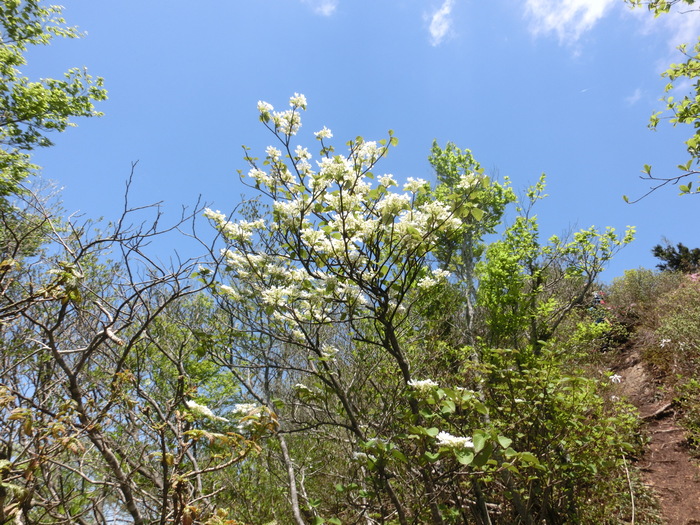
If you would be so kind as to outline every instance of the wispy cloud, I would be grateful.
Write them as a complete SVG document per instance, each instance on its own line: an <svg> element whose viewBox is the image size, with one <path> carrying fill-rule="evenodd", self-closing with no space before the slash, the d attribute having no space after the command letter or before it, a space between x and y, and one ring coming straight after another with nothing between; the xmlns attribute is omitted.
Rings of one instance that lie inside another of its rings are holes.
<svg viewBox="0 0 700 525"><path fill-rule="evenodd" d="M657 19L663 22L666 31L670 33L669 43L669 47L674 49L681 44L688 44L688 49L692 51L692 46L696 43L700 32L700 13L695 9L691 10L687 5L683 4L684 8L676 4L670 13L661 16Z"/></svg>
<svg viewBox="0 0 700 525"><path fill-rule="evenodd" d="M655 18L645 7L628 11L637 19L643 34L661 34L667 43L667 48L656 57L656 67L660 70L665 70L669 63L684 61L684 57L678 53L677 47L682 44L688 44L687 50L691 51L700 34L700 11L696 8L691 8L687 4L680 2L671 7L670 12Z"/></svg>
<svg viewBox="0 0 700 525"><path fill-rule="evenodd" d="M642 90L638 87L631 95L625 98L625 102L629 105L631 106L637 103L642 97Z"/></svg>
<svg viewBox="0 0 700 525"><path fill-rule="evenodd" d="M530 29L535 35L554 33L562 44L574 44L584 33L592 28L618 0L525 0L525 6L526 12L530 20Z"/></svg>
<svg viewBox="0 0 700 525"><path fill-rule="evenodd" d="M313 11L313 12L322 16L331 16L335 11L339 4L339 0L302 0L302 3L309 6Z"/></svg>
<svg viewBox="0 0 700 525"><path fill-rule="evenodd" d="M440 8L431 15L429 15L430 23L429 28L431 45L436 46L440 44L451 32L452 26L452 20L451 16L454 0L444 0L444 1Z"/></svg>

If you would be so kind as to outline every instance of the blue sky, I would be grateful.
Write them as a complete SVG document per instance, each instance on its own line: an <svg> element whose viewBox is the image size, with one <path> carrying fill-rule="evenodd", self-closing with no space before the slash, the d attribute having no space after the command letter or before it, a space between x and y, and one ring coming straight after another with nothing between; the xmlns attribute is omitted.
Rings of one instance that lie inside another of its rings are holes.
<svg viewBox="0 0 700 525"><path fill-rule="evenodd" d="M272 138L257 120L257 100L265 100L282 109L295 91L306 95L309 103L298 142L315 150L314 132L327 125L338 148L359 134L369 140L382 139L391 128L400 141L378 171L393 173L397 179L433 177L427 158L433 139L470 149L488 173L511 177L515 189L523 189L546 172L549 197L536 208L545 237L574 228L636 225L637 240L618 255L602 277L607 282L629 268L655 266L649 249L663 238L699 247L698 197L679 197L675 189L662 189L635 206L625 204L621 195L640 196L649 186L637 178L644 163L653 165L658 173L675 174L675 165L687 158L682 142L692 131L661 125L657 133L647 129L648 116L660 107L665 82L659 75L671 61L681 59L674 46L700 35L700 12L675 13L655 19L644 9L631 10L620 0L292 0L169 2L63 0L65 19L88 33L82 40L56 41L51 46L32 51L25 73L31 77L57 76L69 67L87 66L91 74L104 77L110 100L100 105L104 118L78 121L79 126L55 138L56 147L39 152L34 159L44 168L43 175L61 184L66 211L80 211L89 217L115 218L122 206L124 184L133 161L138 161L132 197L135 205L164 200L170 217L200 196L215 209L232 210L248 190L240 184L236 170L248 168L242 160L242 144L261 154Z"/></svg>

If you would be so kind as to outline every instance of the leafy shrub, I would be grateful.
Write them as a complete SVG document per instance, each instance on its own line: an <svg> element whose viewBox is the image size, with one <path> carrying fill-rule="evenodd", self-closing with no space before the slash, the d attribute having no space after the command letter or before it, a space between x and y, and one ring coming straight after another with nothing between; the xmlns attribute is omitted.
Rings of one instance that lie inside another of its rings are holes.
<svg viewBox="0 0 700 525"><path fill-rule="evenodd" d="M684 378L696 377L700 369L700 283L686 277L679 287L660 298L653 311L658 320L655 336L656 341L646 349L645 356L669 379L677 378L682 383Z"/></svg>
<svg viewBox="0 0 700 525"><path fill-rule="evenodd" d="M675 400L680 407L683 413L681 423L687 431L686 437L690 446L696 450L700 449L700 382L696 379L690 379L677 386L677 396Z"/></svg>
<svg viewBox="0 0 700 525"><path fill-rule="evenodd" d="M626 270L623 276L614 280L608 291L607 303L616 320L629 328L640 325L645 326L654 326L658 320L657 316L657 310L653 307L662 296L677 288L684 278L681 274L666 272L657 272L649 269L639 268L638 269Z"/></svg>

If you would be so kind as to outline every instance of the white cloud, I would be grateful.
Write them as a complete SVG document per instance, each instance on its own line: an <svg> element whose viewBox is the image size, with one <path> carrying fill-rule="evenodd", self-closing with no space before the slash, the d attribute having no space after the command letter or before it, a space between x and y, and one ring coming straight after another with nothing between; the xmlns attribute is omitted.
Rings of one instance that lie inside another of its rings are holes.
<svg viewBox="0 0 700 525"><path fill-rule="evenodd" d="M683 43L688 44L687 50L692 51L693 47L697 41L700 34L700 10L690 7L684 3L678 3L673 6L670 12L656 17L644 7L630 10L629 11L634 17L639 25L643 34L648 35L656 33L661 35L667 41L667 49L661 50L656 60L656 67L660 72L668 68L669 63L685 61L684 57L678 52L677 47Z"/></svg>
<svg viewBox="0 0 700 525"><path fill-rule="evenodd" d="M684 4L685 8L679 7L677 3L670 13L661 16L656 19L664 24L665 28L670 34L669 43L669 47L674 49L681 44L685 43L688 44L688 50L692 50L692 48L697 41L700 33L700 12L696 9L692 10Z"/></svg>
<svg viewBox="0 0 700 525"><path fill-rule="evenodd" d="M335 11L339 4L339 0L302 0L303 3L311 7L314 13L318 14L322 16L331 16Z"/></svg>
<svg viewBox="0 0 700 525"><path fill-rule="evenodd" d="M642 92L640 88L637 88L631 95L625 98L625 102L630 106L636 104L642 97Z"/></svg>
<svg viewBox="0 0 700 525"><path fill-rule="evenodd" d="M445 0L440 8L431 15L429 16L430 20L429 28L431 43L434 47L438 45L450 34L452 25L451 12L454 4L454 0Z"/></svg>
<svg viewBox="0 0 700 525"><path fill-rule="evenodd" d="M587 31L593 28L596 23L603 17L608 9L619 2L619 0L526 0L525 4L526 12L531 22L530 30L536 35L554 33L558 36L560 43L565 44L573 44Z"/></svg>

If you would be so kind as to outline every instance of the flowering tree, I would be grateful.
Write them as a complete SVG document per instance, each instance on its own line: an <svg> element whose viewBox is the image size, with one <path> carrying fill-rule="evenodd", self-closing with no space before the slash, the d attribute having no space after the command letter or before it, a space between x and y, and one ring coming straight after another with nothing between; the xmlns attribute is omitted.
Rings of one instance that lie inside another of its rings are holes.
<svg viewBox="0 0 700 525"><path fill-rule="evenodd" d="M411 179L397 192L398 182L389 174L375 175L373 169L396 141L393 136L377 143L359 138L349 143L347 155L338 154L325 142L333 136L327 127L315 134L320 143L320 158L314 168L309 150L292 143L301 125L301 111L307 108L304 96L296 95L290 99L290 109L276 113L270 104L259 102L260 119L275 135L279 147L270 146L262 163L248 155L250 170L244 179L273 202L266 218L255 214L242 221L230 222L223 214L209 210L208 214L230 243L225 253L231 281L220 289L242 330L273 342L262 351L237 357L262 369L271 366L293 371L299 378L295 396L327 407L333 398L332 415L308 408L318 418L342 427L355 451L383 460L371 462L371 477L378 490L374 496L383 509L385 497L401 523L407 523L412 512L396 490L392 462L403 462L407 453L416 456L435 446L435 434L421 436L413 452L391 439L399 430L396 420L383 420L378 414L405 410L404 424L422 422L418 400L413 395L396 396L415 382L420 363L414 348L419 339L419 325L412 309L421 294L448 278L448 273L435 269L432 252L440 242L463 231L465 221L481 219L483 212L477 197L482 175L472 171L464 172L449 193L437 196L425 180ZM410 465L404 474L422 485L431 517L438 521L440 514L431 465ZM382 399L387 392L394 392L381 406L367 409L365 386ZM372 368L382 370L383 385L368 383ZM251 385L251 394L264 396L265 387Z"/></svg>
<svg viewBox="0 0 700 525"><path fill-rule="evenodd" d="M258 102L259 118L277 140L260 160L245 152L250 168L241 180L259 192L259 198L242 205L237 221L220 212L207 209L206 215L227 240L223 253L228 279L215 289L231 335L209 346L217 362L229 370L255 401L274 410L279 424L278 443L292 509L287 520L337 523L354 520L374 522L490 523L494 511L524 524L553 511L554 505L542 507L535 492L528 493L541 461L526 448L535 448L536 435L515 442L516 429L502 419L491 418L507 390L514 407L518 389L530 389L527 383L510 376L487 391L481 387L507 361L470 359L473 349L456 347L477 339L444 336L444 331L430 329L436 319L457 318L465 300L475 309L476 263L484 252L479 243L484 234L494 231L513 192L487 179L468 152L434 146L431 160L439 175L440 185L434 189L425 180L409 178L401 187L392 175L376 173L379 162L397 141L392 135L378 143L357 137L341 155L329 143L333 133L326 127L315 133L320 154L315 161L308 149L296 143L307 103L303 95L294 94L287 109L278 112L267 102ZM551 397L552 409L586 420L587 413L571 410L581 397ZM546 252L563 265L573 249ZM599 252L595 242L585 248L581 238L580 258ZM458 360L445 370L440 364L448 353ZM445 302L437 314L434 306L455 293L463 299ZM560 482L556 478L544 484L550 491ZM337 489L333 498L326 492L331 483ZM467 277L475 281L459 291ZM540 380L552 381L548 372ZM546 445L537 452L546 455Z"/></svg>

